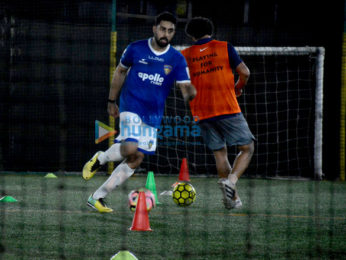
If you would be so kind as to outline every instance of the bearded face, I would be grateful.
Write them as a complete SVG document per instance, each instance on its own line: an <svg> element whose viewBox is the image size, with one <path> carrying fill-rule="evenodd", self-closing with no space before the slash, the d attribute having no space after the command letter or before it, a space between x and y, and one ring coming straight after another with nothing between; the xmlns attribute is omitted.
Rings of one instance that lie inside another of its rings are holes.
<svg viewBox="0 0 346 260"><path fill-rule="evenodd" d="M175 25L172 23L168 21L161 21L160 24L157 25L153 27L154 38L157 44L160 48L165 48L171 41L174 36L175 32Z"/></svg>
<svg viewBox="0 0 346 260"><path fill-rule="evenodd" d="M162 48L166 47L169 43L168 39L167 37L163 37L159 38L156 36L154 36L156 43Z"/></svg>

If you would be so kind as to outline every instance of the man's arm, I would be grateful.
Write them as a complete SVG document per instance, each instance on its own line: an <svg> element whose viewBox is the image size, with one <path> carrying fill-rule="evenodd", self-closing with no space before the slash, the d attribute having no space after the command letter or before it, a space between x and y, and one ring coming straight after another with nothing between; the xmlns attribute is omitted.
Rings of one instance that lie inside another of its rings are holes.
<svg viewBox="0 0 346 260"><path fill-rule="evenodd" d="M118 107L115 102L118 97L119 94L126 77L128 69L118 65L115 70L111 84L108 100L108 106L107 110L110 116L117 117L119 116L119 111Z"/></svg>
<svg viewBox="0 0 346 260"><path fill-rule="evenodd" d="M242 93L242 89L247 83L250 76L250 72L248 68L244 62L241 62L236 68L236 72L237 72L239 76L238 80L235 85L235 89L236 95L238 98Z"/></svg>
<svg viewBox="0 0 346 260"><path fill-rule="evenodd" d="M180 89L181 90L184 101L186 102L190 101L194 99L197 93L197 92L194 86L190 83L177 83L177 85Z"/></svg>

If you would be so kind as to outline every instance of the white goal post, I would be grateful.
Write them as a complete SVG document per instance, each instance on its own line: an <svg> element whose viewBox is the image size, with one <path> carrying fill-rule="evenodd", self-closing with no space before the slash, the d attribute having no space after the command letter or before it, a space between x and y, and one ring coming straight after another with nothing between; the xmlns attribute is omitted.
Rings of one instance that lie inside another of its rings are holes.
<svg viewBox="0 0 346 260"><path fill-rule="evenodd" d="M307 46L305 47L235 47L239 54L240 55L307 55L314 54L317 56L316 71L316 80L315 103L315 123L314 150L314 170L315 178L319 179L323 179L322 162L322 156L323 134L323 87L324 71L324 67L325 47L311 47Z"/></svg>

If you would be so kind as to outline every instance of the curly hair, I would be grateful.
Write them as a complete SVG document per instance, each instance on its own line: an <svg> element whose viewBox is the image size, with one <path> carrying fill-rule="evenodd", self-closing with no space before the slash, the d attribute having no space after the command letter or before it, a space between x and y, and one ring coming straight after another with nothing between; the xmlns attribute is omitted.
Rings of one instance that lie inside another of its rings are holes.
<svg viewBox="0 0 346 260"><path fill-rule="evenodd" d="M195 17L188 21L188 22L185 28L185 33L189 36L198 39L206 35L212 35L214 31L214 26L211 20L207 18L203 17Z"/></svg>

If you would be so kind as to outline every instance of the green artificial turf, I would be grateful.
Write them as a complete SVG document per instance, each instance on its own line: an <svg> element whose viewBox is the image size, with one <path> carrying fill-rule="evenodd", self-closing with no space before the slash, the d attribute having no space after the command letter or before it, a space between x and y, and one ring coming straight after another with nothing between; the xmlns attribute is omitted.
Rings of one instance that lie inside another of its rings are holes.
<svg viewBox="0 0 346 260"><path fill-rule="evenodd" d="M346 183L339 182L249 179L240 179L237 186L243 203L243 208L231 211L224 209L216 178L191 178L191 182L197 192L197 199L191 206L184 208L176 206L170 196L160 196L160 192L172 190L171 185L176 181L176 177L155 176L158 199L161 203L149 213L149 221L152 232L130 231L134 214L127 207L127 196L130 191L146 185L146 175L133 176L121 187L111 193L107 198L108 205L114 209L113 213L101 214L86 206L87 197L106 180L106 176L96 176L86 183L80 176L59 176L55 179L48 179L41 175L28 175L9 174L0 176L0 187L1 197L6 195L15 198L18 202L0 202L0 259L108 259L122 249L128 250L141 259L252 259L331 259L346 259Z"/></svg>

